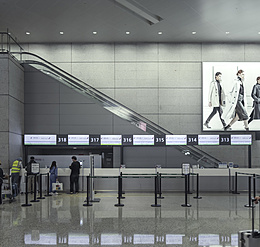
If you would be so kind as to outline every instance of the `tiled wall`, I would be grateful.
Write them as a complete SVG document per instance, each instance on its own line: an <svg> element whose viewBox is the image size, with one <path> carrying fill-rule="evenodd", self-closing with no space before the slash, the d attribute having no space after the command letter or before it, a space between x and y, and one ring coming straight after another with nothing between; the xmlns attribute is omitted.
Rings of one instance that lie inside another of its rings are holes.
<svg viewBox="0 0 260 247"><path fill-rule="evenodd" d="M201 132L201 116L202 62L213 61L260 61L260 44L220 44L216 43L208 44L203 44L147 43L130 44L25 44L24 48L28 51L36 54L51 62L113 98L172 132L178 134L196 134ZM201 147L208 152L224 161L234 161L245 166L247 165L247 147L236 147L236 149L229 147ZM256 167L259 163L259 144L255 142L252 148L253 164ZM233 157L230 157L231 150Z"/></svg>

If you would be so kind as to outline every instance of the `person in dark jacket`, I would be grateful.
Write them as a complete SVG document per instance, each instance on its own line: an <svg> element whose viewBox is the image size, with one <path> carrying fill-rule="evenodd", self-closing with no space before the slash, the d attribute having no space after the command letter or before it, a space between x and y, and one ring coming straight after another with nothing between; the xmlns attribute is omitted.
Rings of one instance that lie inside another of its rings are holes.
<svg viewBox="0 0 260 247"><path fill-rule="evenodd" d="M252 91L251 96L253 99L253 110L250 115L250 118L248 122L249 123L253 121L253 119L260 119L260 76L258 76L256 80L257 82L253 87Z"/></svg>
<svg viewBox="0 0 260 247"><path fill-rule="evenodd" d="M71 169L70 180L70 193L73 194L74 192L74 183L75 185L75 193L78 193L79 191L79 183L78 185L79 180L80 168L80 164L77 160L77 158L76 156L72 156L72 164L68 167Z"/></svg>
<svg viewBox="0 0 260 247"><path fill-rule="evenodd" d="M50 186L49 190L50 194L56 193L55 194L57 195L58 194L56 190L53 191L53 183L57 183L56 182L58 178L58 169L56 163L56 161L52 161L52 163L49 171L50 175Z"/></svg>
<svg viewBox="0 0 260 247"><path fill-rule="evenodd" d="M3 180L5 177L5 176L1 167L1 160L0 163L0 204L2 204L2 188Z"/></svg>

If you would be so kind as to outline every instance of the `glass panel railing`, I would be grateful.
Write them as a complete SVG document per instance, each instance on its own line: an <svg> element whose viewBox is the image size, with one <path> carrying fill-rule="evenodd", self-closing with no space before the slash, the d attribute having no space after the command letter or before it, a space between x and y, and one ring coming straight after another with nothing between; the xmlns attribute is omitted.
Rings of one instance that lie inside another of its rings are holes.
<svg viewBox="0 0 260 247"><path fill-rule="evenodd" d="M18 40L11 35L11 31L7 29L6 31L2 31L4 30L0 28L0 53L18 52L22 52L23 50L22 46L20 45Z"/></svg>
<svg viewBox="0 0 260 247"><path fill-rule="evenodd" d="M56 79L82 94L90 96L93 100L95 102L103 106L107 110L127 121L139 128L143 130L146 134L161 135L172 134L172 133L132 110L106 95L89 85L51 63L45 60L39 56L28 52L12 52L11 55L15 58L22 64L27 64ZM188 155L195 160L198 165L205 167L217 167L220 161L208 154L194 146L173 146L178 150L184 154L182 155Z"/></svg>

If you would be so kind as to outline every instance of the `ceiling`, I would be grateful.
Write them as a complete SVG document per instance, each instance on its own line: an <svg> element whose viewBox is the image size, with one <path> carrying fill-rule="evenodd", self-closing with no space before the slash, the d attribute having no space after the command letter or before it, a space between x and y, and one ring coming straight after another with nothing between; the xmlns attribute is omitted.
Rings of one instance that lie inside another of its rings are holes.
<svg viewBox="0 0 260 247"><path fill-rule="evenodd" d="M22 43L59 43L114 42L221 42L246 42L248 43L260 41L260 20L259 16L260 0L250 0L246 1L238 0L147 0L128 0L139 5L155 15L159 16L163 19L155 24L151 25L130 12L122 8L115 4L114 0L0 0L0 31L6 31L7 29ZM97 31L96 36L91 32ZM26 35L25 32L30 32L30 35ZM62 36L60 30L65 33ZM161 36L157 32L162 32ZM191 33L196 31L196 35ZM126 35L127 30L130 34Z"/></svg>

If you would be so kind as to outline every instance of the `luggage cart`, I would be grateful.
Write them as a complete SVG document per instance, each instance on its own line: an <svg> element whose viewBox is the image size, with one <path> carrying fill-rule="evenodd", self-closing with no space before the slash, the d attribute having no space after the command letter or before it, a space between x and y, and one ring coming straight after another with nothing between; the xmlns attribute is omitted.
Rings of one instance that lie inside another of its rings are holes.
<svg viewBox="0 0 260 247"><path fill-rule="evenodd" d="M9 178L5 178L3 179L2 190L2 198L4 203L4 200L9 200L9 203L13 202L14 200L12 185L11 181L11 177L7 177Z"/></svg>

